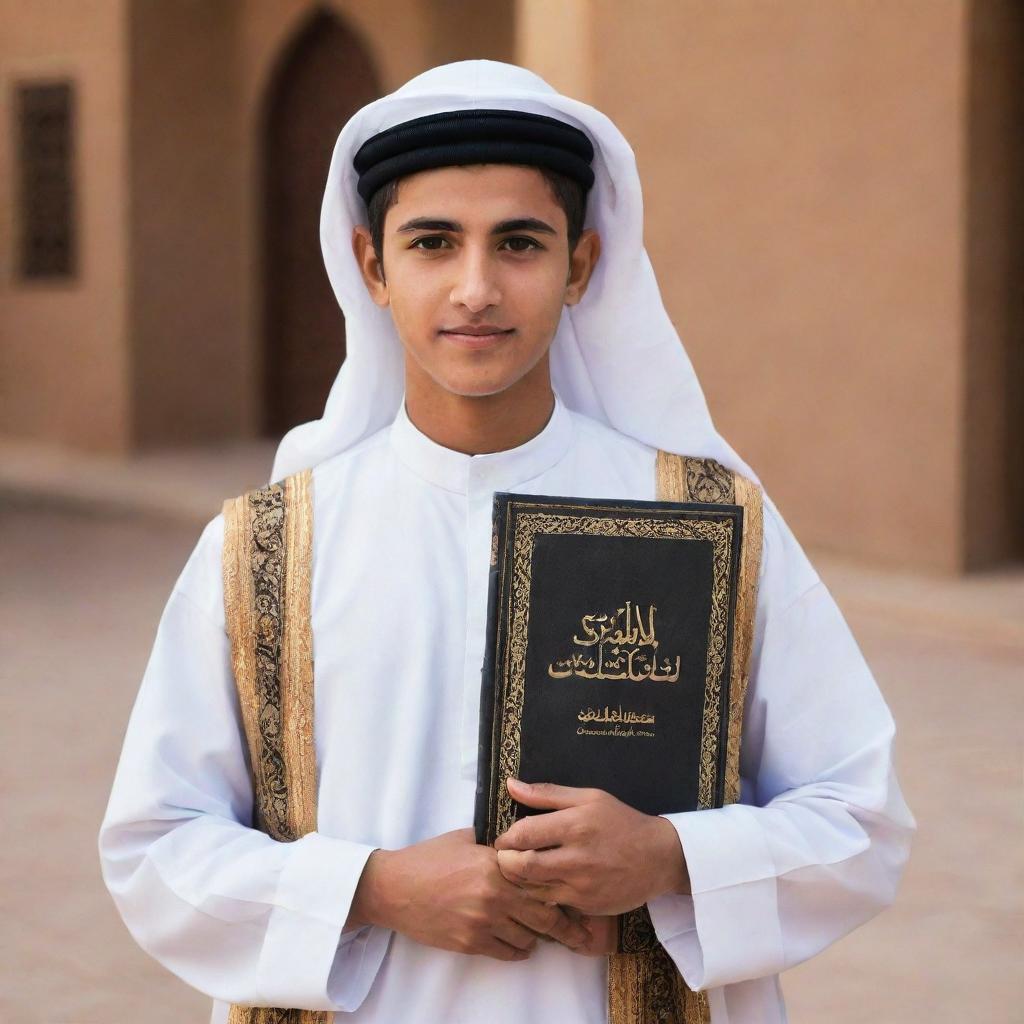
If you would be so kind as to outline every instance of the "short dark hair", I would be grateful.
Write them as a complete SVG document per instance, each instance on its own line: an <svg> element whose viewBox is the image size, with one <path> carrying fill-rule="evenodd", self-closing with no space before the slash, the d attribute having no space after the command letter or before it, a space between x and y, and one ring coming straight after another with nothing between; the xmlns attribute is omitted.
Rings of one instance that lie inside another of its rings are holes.
<svg viewBox="0 0 1024 1024"><path fill-rule="evenodd" d="M587 193L579 182L557 171L542 167L537 167L547 182L554 198L565 213L567 220L567 233L569 253L573 252L582 233L586 212ZM382 262L384 224L386 213L397 200L400 177L382 185L371 197L367 205L367 213L372 243L378 259Z"/></svg>

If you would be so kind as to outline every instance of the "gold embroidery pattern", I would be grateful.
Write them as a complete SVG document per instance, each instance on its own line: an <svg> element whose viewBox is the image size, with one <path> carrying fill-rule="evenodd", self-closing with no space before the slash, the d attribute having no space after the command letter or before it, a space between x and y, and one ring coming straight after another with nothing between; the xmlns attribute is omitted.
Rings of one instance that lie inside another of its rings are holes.
<svg viewBox="0 0 1024 1024"><path fill-rule="evenodd" d="M705 1024L710 1020L705 993L693 993L685 983L671 958L658 941L648 909L645 905L619 916L620 932L618 953L609 958L609 1020L614 1023L645 1024L652 1022L671 1024Z"/></svg>
<svg viewBox="0 0 1024 1024"><path fill-rule="evenodd" d="M313 699L314 695L311 618L312 562L312 519L311 474L307 472L288 477L285 482L286 505L291 512L287 519L285 532L286 570L283 580L282 637L280 664L283 752L289 788L288 819L294 835L300 836L316 829L318 780L314 739Z"/></svg>
<svg viewBox="0 0 1024 1024"><path fill-rule="evenodd" d="M730 676L724 803L735 802L739 797L739 756L744 696L747 685L762 538L760 489L754 483L729 471L715 460L690 458L659 450L656 457L657 493L660 500L739 504L745 509L734 622L733 652ZM608 1006L610 1024L710 1024L710 1009L706 993L691 991L657 938L646 906L620 916L619 952L609 958Z"/></svg>
<svg viewBox="0 0 1024 1024"><path fill-rule="evenodd" d="M619 933L618 952L625 954L634 954L655 948L658 942L653 924L647 906L643 906L619 915Z"/></svg>
<svg viewBox="0 0 1024 1024"><path fill-rule="evenodd" d="M292 841L316 828L316 769L313 730L313 676L310 607L312 538L311 474L308 470L224 504L225 532L223 559L225 614L231 643L233 672L239 696L253 776L254 825L279 841ZM231 1005L228 1024L328 1024L329 1012L253 1006Z"/></svg>
<svg viewBox="0 0 1024 1024"><path fill-rule="evenodd" d="M736 500L744 509L743 537L740 548L740 561L734 620L733 652L730 679L729 721L728 726L724 800L725 804L738 802L740 798L740 746L744 705L749 676L763 536L763 512L761 488L753 482L737 474L735 478Z"/></svg>
<svg viewBox="0 0 1024 1024"><path fill-rule="evenodd" d="M685 457L685 480L689 498L685 499L699 502L733 504L734 500L734 489L733 474L714 459Z"/></svg>
<svg viewBox="0 0 1024 1024"><path fill-rule="evenodd" d="M687 987L669 953L658 943L650 950L634 955L615 954L609 957L609 1022L615 1024L710 1024L710 1010L705 992L694 992Z"/></svg>
<svg viewBox="0 0 1024 1024"><path fill-rule="evenodd" d="M261 1007L247 1007L236 1005L232 1005L229 1012L228 1024L304 1024L315 1021L319 1024L327 1024L327 1012L321 1011L307 1011L299 1009L288 1009Z"/></svg>
<svg viewBox="0 0 1024 1024"><path fill-rule="evenodd" d="M278 484L249 495L251 530L250 564L256 613L255 650L257 710L257 721L260 733L259 760L253 764L256 780L257 827L279 841L290 841L297 838L288 816L288 790L283 753L280 672L282 633L282 595L285 569L284 560L284 489Z"/></svg>
<svg viewBox="0 0 1024 1024"><path fill-rule="evenodd" d="M535 513L521 514L512 557L510 621L504 669L504 724L499 750L500 778L518 777L521 739L520 725L524 702L525 672L533 543L536 536L543 534L576 534L613 536L656 537L711 541L713 548L713 578L701 754L698 785L700 806L712 806L717 780L716 755L720 723L719 705L727 644L730 554L733 540L732 523L628 518L598 519L582 516ZM514 822L513 801L504 786L497 788L496 835L504 833Z"/></svg>

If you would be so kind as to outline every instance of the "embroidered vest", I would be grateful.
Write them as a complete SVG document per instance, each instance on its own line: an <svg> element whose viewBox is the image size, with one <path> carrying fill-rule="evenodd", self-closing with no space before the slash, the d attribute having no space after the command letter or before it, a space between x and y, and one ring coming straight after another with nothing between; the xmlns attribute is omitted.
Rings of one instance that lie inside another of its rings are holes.
<svg viewBox="0 0 1024 1024"><path fill-rule="evenodd" d="M253 772L254 826L285 843L316 829L317 777L314 736L311 594L313 518L310 469L224 503L225 535L223 554L224 601L233 666ZM748 678L762 541L762 494L758 485L714 461L657 451L657 500L739 504L744 510L727 733L725 803L739 800L739 754L743 707ZM691 991L657 938L646 905L619 917L618 952L608 957L608 1024L710 1024L707 993ZM329 1024L333 1012L231 1005L228 1024Z"/></svg>

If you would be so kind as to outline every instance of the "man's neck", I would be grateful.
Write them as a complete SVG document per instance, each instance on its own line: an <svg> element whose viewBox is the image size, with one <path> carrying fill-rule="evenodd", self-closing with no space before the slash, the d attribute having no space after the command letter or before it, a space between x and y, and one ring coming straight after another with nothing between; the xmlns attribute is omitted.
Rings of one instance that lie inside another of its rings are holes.
<svg viewBox="0 0 1024 1024"><path fill-rule="evenodd" d="M544 387L512 387L496 394L474 397L457 395L437 387L414 387L407 379L406 390L406 412L414 426L433 441L449 449L472 455L503 451L520 446L541 432L549 421L554 407L554 395L548 378Z"/></svg>

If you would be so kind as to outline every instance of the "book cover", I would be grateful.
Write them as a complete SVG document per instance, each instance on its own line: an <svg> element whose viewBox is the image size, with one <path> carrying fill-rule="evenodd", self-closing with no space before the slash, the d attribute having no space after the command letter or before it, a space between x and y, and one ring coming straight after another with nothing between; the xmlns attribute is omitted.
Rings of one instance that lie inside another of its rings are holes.
<svg viewBox="0 0 1024 1024"><path fill-rule="evenodd" d="M513 802L504 783L507 778L604 789L644 813L658 814L723 804L733 632L744 509L738 505L579 498L497 492L494 498L486 645L482 676L479 756L475 816L476 841L490 844L524 814L539 813Z"/></svg>

